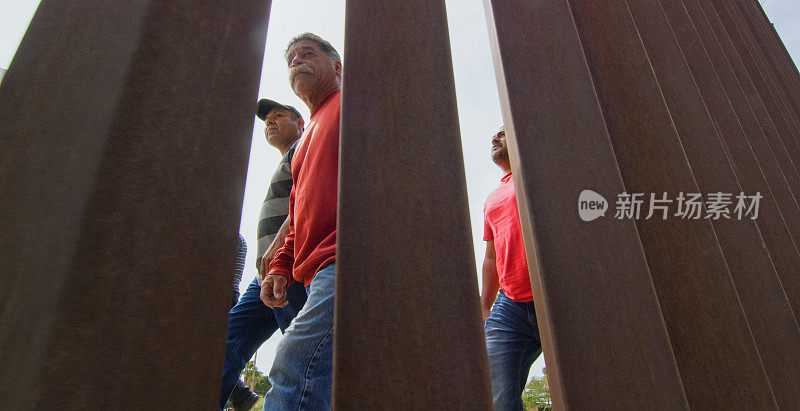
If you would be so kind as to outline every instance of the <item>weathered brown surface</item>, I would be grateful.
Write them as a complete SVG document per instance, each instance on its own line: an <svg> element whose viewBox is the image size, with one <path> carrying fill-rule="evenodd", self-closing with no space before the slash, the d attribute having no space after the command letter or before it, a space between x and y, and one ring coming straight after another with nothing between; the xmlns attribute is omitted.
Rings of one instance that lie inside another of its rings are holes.
<svg viewBox="0 0 800 411"><path fill-rule="evenodd" d="M787 105L787 110L791 115L796 127L800 110L800 94L792 77L793 67L785 62L780 55L781 49L767 33L765 25L762 20L762 16L756 13L755 7L759 7L756 0L736 1L728 3L729 9L734 16L740 21L740 26L745 26L742 31L747 34L751 47L755 45L755 50L764 56L764 61L774 75L777 89L781 91Z"/></svg>
<svg viewBox="0 0 800 411"><path fill-rule="evenodd" d="M793 61L785 58L784 47L779 38L772 35L771 29L772 25L762 12L758 1L738 1L731 3L731 7L736 7L739 18L745 22L756 43L762 46L761 50L773 71L777 74L781 88L792 106L795 117L800 113L800 97L795 94L798 89L798 80L795 76L796 68Z"/></svg>
<svg viewBox="0 0 800 411"><path fill-rule="evenodd" d="M632 221L613 219L613 203L617 194L625 191L567 0L550 1L486 1L493 55L511 156L514 179L552 397L556 409L596 409L611 406L624 409L681 409L687 406L635 225ZM584 189L592 189L611 201L606 216L591 222L583 222L577 214L578 197Z"/></svg>
<svg viewBox="0 0 800 411"><path fill-rule="evenodd" d="M797 207L797 199L800 194L800 175L797 171L797 166L792 160L766 107L735 48L718 17L708 3L695 0L682 0L694 23L731 100L749 139L760 134L756 130L750 128L750 116L747 112L752 111L757 124L764 136L791 191L787 191L776 184L778 180L767 177L795 244L800 243L800 212ZM749 108L745 108L739 101L738 95L743 96ZM769 162L759 158L762 167L766 167ZM759 156L758 148L754 143L753 149ZM704 9L710 10L708 15Z"/></svg>
<svg viewBox="0 0 800 411"><path fill-rule="evenodd" d="M795 137L797 138L798 115L800 116L800 94L792 76L794 64L787 64L780 55L781 46L775 43L773 38L767 35L766 28L762 21L762 16L755 13L754 7L758 7L755 0L737 1L727 3L728 9L733 17L737 20L741 31L747 39L750 48L763 56L764 67L772 72L775 89L780 91L781 96L784 100L786 111L791 117L795 127Z"/></svg>
<svg viewBox="0 0 800 411"><path fill-rule="evenodd" d="M639 219L637 225L659 299L688 402L691 408L710 409L737 407L774 408L775 404L770 387L713 228L709 220ZM624 1L571 0L572 9L620 168L628 193L681 193L700 192L678 136L647 56Z"/></svg>
<svg viewBox="0 0 800 411"><path fill-rule="evenodd" d="M186 409L213 409L218 398L226 322L252 122L265 37L268 1L241 1L222 7L215 1L82 2L44 0L40 6L0 87L0 213L2 220L0 234L0 299L3 305L0 321L0 398L18 409L164 409L177 404Z"/></svg>
<svg viewBox="0 0 800 411"><path fill-rule="evenodd" d="M786 47L775 29L775 27L769 19L758 1L754 1L749 4L753 10L755 16L754 20L759 22L766 32L766 36L770 38L781 61L783 61L788 71L796 92L800 93L800 73L798 73L795 63Z"/></svg>
<svg viewBox="0 0 800 411"><path fill-rule="evenodd" d="M746 68L712 6L705 1L691 0L684 0L685 5L696 25L701 24L708 27L709 36L701 34L701 38L708 37L710 44L716 42L717 46L705 46L709 53L713 51L717 53L711 56L716 68L729 66L744 94L768 143L789 186L793 197L791 203L776 191L776 197L788 229L789 229L796 244L800 243L800 217L795 213L790 213L790 203L797 207L797 201L800 191L795 182L798 175L796 165L791 159L775 124L772 119L768 110ZM746 129L748 136L755 135Z"/></svg>
<svg viewBox="0 0 800 411"><path fill-rule="evenodd" d="M770 197L770 202L761 204L759 218L764 218L763 209L768 206L768 218L780 220L780 216L753 155L739 129L734 129L735 118L717 77L684 9L679 2L651 0L626 0L646 50L700 190L705 193L714 192L755 194L759 189ZM732 213L731 218L711 221L719 242L778 405L786 410L800 407L800 393L795 385L800 379L800 342L800 331L757 225L760 220L743 219ZM723 148L722 132L732 130L734 135L726 140L728 151ZM769 244L794 250L794 244L789 241ZM725 124L715 129L712 112ZM673 15L671 28L661 4ZM682 51L676 38L681 38L687 48ZM799 265L789 268L796 277ZM739 166L735 171L729 158Z"/></svg>
<svg viewBox="0 0 800 411"><path fill-rule="evenodd" d="M800 152L798 145L800 138L800 131L797 125L797 120L788 97L779 80L778 75L770 65L766 56L769 45L757 43L741 16L737 7L727 0L721 0L714 3L718 8L718 12L732 38L737 39L736 35L730 33L735 30L738 35L738 41L742 42L741 46L747 49L754 64L754 69L760 73L765 83L767 90L773 99L777 109L786 124L787 130L792 139L785 144L794 143L795 148Z"/></svg>
<svg viewBox="0 0 800 411"><path fill-rule="evenodd" d="M755 42L755 51L763 53L776 76L779 83L778 87L782 92L791 107L787 107L794 117L795 125L800 114L800 79L796 75L796 68L784 46L764 14L756 0L736 1L730 7L738 6L740 13L735 13L739 19L745 22L749 28L748 32L754 36L751 42ZM798 190L793 187L797 199Z"/></svg>
<svg viewBox="0 0 800 411"><path fill-rule="evenodd" d="M788 155L796 168L800 165L800 151L795 138L795 131L790 119L786 118L786 114L780 99L780 94L773 87L769 73L760 69L758 57L754 48L748 48L746 43L732 17L721 0L700 0L708 18L720 26L714 28L719 38L722 34L723 29L736 55L727 52L729 60L736 59L740 61L744 68L767 112ZM800 194L795 190L795 199Z"/></svg>
<svg viewBox="0 0 800 411"><path fill-rule="evenodd" d="M735 166L745 172L739 176L745 189L760 191L765 195L758 224L796 318L800 315L800 254L797 250L797 233L800 226L800 212L783 177L793 173L793 167L786 157L785 151L770 150L771 143L780 144L767 114L740 61L726 58L725 50L732 51L727 36L716 37L711 23L719 20L707 19L698 0L684 0L683 2L728 98L755 156L780 213L776 216L770 204L769 194L755 178L750 185L750 178L746 178L754 169L740 140L739 133L729 113L720 112L715 114L718 126L726 128L722 133ZM789 174L782 174L776 165L782 164L784 158L792 169ZM693 71L699 72L700 59L692 59ZM695 40L686 40L685 44ZM709 103L716 102L708 98Z"/></svg>
<svg viewBox="0 0 800 411"><path fill-rule="evenodd" d="M487 359L483 336L469 219L464 165L462 156L444 1L351 0L347 2L341 128L339 212L337 234L336 321L334 331L334 407L342 410L373 409L490 409L491 401Z"/></svg>

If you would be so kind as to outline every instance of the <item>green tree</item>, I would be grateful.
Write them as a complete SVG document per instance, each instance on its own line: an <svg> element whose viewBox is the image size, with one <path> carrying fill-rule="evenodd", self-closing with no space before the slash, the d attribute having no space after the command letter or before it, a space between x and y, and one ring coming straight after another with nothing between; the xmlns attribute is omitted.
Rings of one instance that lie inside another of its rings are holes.
<svg viewBox="0 0 800 411"><path fill-rule="evenodd" d="M546 372L546 369L543 369L543 377L538 377L534 376L526 385L522 395L523 404L527 410L536 410L542 408L551 408L552 406Z"/></svg>
<svg viewBox="0 0 800 411"><path fill-rule="evenodd" d="M271 387L271 385L267 376L263 376L258 379L253 388L253 391L257 394L264 396L268 392Z"/></svg>
<svg viewBox="0 0 800 411"><path fill-rule="evenodd" d="M254 362L252 360L246 363L245 367L240 375L244 382L248 383L251 381L258 381L263 375L257 368Z"/></svg>

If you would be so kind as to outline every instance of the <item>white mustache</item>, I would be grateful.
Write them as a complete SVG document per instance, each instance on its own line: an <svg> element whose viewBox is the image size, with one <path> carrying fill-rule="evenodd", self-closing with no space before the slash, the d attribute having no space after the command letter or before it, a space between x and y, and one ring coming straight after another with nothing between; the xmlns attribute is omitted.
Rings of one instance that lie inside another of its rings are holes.
<svg viewBox="0 0 800 411"><path fill-rule="evenodd" d="M313 74L313 69L308 65L304 63L297 66L291 68L289 72L289 75L290 83L293 82L294 78L297 74L302 73Z"/></svg>

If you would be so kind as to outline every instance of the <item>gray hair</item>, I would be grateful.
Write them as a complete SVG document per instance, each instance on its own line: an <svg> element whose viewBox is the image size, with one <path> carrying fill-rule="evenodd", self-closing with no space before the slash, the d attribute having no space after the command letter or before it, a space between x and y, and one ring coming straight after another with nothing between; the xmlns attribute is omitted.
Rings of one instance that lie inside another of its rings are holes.
<svg viewBox="0 0 800 411"><path fill-rule="evenodd" d="M307 32L302 34L298 35L291 39L285 51L285 58L288 64L292 62L289 59L289 51L293 45L301 41L306 40L316 43L321 50L327 55L332 62L338 61L341 62L341 57L331 43L312 33Z"/></svg>

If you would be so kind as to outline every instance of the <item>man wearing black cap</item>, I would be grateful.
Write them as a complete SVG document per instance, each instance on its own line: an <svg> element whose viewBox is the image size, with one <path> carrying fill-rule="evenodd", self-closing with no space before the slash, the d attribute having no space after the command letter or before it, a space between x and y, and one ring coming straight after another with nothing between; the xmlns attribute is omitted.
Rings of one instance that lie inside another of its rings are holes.
<svg viewBox="0 0 800 411"><path fill-rule="evenodd" d="M265 135L268 143L280 151L283 156L274 174L260 213L257 234L258 238L256 263L260 276L254 279L240 299L230 311L228 336L226 344L226 354L223 372L220 408L224 407L229 398L235 410L249 410L259 398L238 378L246 363L260 346L278 329L285 330L306 301L306 293L301 283L291 286L287 290L287 306L270 309L260 300L260 282L277 250L282 246L289 228L285 222L288 214L289 196L292 184L291 164L296 146L304 128L304 122L300 113L293 107L262 98L258 103L257 116L265 122Z"/></svg>

